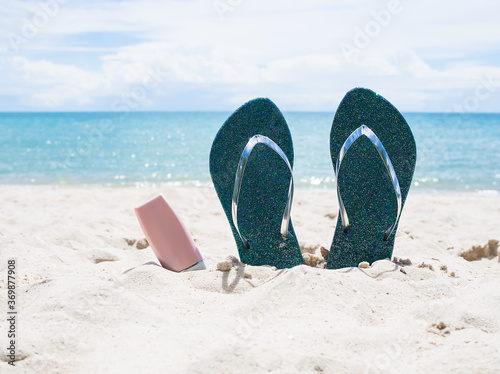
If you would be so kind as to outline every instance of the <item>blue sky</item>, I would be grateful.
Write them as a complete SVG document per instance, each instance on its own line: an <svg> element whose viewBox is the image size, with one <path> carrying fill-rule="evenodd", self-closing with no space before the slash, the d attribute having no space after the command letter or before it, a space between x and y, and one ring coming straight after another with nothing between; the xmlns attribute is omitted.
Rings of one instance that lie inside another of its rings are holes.
<svg viewBox="0 0 500 374"><path fill-rule="evenodd" d="M269 97L284 111L334 111L345 93L355 86L368 87L385 96L402 111L449 112L500 112L500 3L489 0L466 1L394 0L385 1L319 0L298 1L270 0L161 0L125 1L42 0L3 2L0 6L0 111L104 111L135 110L234 110L245 101L257 97Z"/></svg>

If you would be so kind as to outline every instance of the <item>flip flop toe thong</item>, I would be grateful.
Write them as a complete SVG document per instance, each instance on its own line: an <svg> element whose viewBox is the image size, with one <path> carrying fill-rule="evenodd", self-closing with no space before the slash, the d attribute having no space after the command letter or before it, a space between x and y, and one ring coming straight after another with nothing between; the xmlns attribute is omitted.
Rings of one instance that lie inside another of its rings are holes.
<svg viewBox="0 0 500 374"><path fill-rule="evenodd" d="M215 137L210 154L210 171L215 188L232 230L241 261L251 265L268 265L280 268L289 268L304 263L290 217L291 204L293 196L293 179L291 174L293 165L293 146L290 131L279 109L268 99L255 99L242 106L227 119Z"/></svg>
<svg viewBox="0 0 500 374"><path fill-rule="evenodd" d="M330 252L327 263L327 268L333 269L356 266L361 262L366 261L370 263L387 258L391 258L397 229L402 210L411 184L416 162L416 145L410 128L399 111L383 97L368 89L357 88L348 92L340 104L333 121L330 137L330 150L337 181L337 193L340 211Z"/></svg>

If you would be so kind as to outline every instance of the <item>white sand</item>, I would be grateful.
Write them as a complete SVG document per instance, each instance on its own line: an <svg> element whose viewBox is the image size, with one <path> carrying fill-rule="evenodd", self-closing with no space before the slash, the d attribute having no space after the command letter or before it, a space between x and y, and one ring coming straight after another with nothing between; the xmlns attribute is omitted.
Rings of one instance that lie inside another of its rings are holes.
<svg viewBox="0 0 500 374"><path fill-rule="evenodd" d="M370 268L332 271L304 266L278 271L268 267L237 267L228 272L216 271L217 263L237 253L229 227L218 200L211 189L66 187L44 186L0 186L0 312L0 373L231 373L498 373L500 368L500 264L497 258L468 262L456 254L475 245L484 245L491 239L500 239L500 198L469 195L422 195L411 193L403 213L394 251L394 256L411 259L413 265L402 268L387 260L377 262ZM139 239L144 238L132 208L161 191L183 217L204 256L209 270L177 274L159 267L151 248L140 250L127 244L123 238ZM296 191L292 217L298 238L309 248L330 245L336 220L337 205L334 191ZM6 282L7 260L11 256L17 258L18 286L18 361L14 369L7 364ZM417 267L423 262L434 268Z"/></svg>

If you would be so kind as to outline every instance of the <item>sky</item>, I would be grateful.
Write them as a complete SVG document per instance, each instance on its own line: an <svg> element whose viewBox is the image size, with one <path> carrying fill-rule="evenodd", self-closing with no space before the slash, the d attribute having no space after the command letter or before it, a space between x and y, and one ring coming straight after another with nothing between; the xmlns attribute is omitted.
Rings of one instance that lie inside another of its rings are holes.
<svg viewBox="0 0 500 374"><path fill-rule="evenodd" d="M113 1L54 0L26 1L3 1L0 6L0 111L232 111L248 100L258 97L270 97L282 111L334 111L347 91L355 87L367 87L384 96L403 112L500 112L500 2L488 0L463 1L439 0L302 0L171 0Z"/></svg>

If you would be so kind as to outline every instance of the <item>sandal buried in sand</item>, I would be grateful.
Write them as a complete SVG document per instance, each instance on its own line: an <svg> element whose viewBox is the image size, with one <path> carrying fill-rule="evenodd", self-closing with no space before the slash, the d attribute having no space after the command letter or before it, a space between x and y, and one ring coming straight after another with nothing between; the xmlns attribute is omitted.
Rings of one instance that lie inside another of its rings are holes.
<svg viewBox="0 0 500 374"><path fill-rule="evenodd" d="M411 130L403 117L396 108L381 96L370 90L362 88L356 88L347 93L336 112L330 135L330 150L337 181L337 191L340 212L326 268L333 269L356 266L363 261L371 263L378 260L391 258L399 219L411 184L416 162L416 146Z"/></svg>
<svg viewBox="0 0 500 374"><path fill-rule="evenodd" d="M290 214L293 192L292 168L293 164L293 146L290 131L279 109L268 99L259 98L246 103L229 117L215 137L210 154L210 173L217 193L230 224L242 262L253 266L268 265L283 269L303 264L303 260L290 218Z"/></svg>

